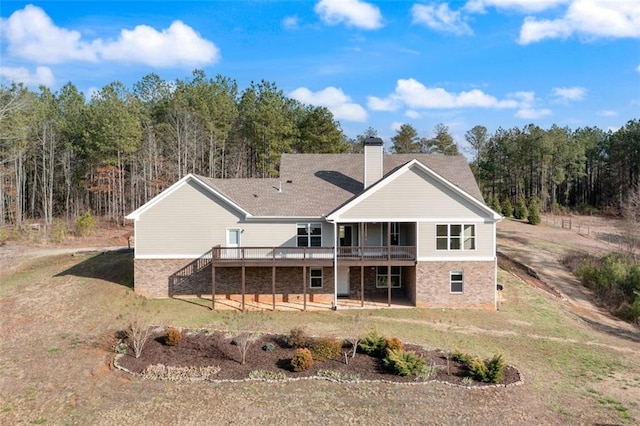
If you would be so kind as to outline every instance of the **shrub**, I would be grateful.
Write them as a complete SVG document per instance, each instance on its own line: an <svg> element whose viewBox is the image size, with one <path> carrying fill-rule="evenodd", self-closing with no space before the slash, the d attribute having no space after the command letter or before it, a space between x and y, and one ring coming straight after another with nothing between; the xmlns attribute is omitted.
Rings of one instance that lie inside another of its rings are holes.
<svg viewBox="0 0 640 426"><path fill-rule="evenodd" d="M502 210L501 212L503 216L508 217L512 216L513 214L513 206L508 198L506 198L504 202L503 200L502 206Z"/></svg>
<svg viewBox="0 0 640 426"><path fill-rule="evenodd" d="M79 236L85 236L90 234L94 232L96 224L96 219L88 210L86 213L76 219L76 234Z"/></svg>
<svg viewBox="0 0 640 426"><path fill-rule="evenodd" d="M404 346L402 342L399 338L396 337L392 337L385 340L385 349L390 350L404 350Z"/></svg>
<svg viewBox="0 0 640 426"><path fill-rule="evenodd" d="M342 355L342 342L337 339L330 337L323 337L314 339L310 343L309 348L312 354L314 360L319 361L336 358Z"/></svg>
<svg viewBox="0 0 640 426"><path fill-rule="evenodd" d="M468 354L462 352L458 350L455 350L452 355L452 359L457 362L467 365L473 358L473 357Z"/></svg>
<svg viewBox="0 0 640 426"><path fill-rule="evenodd" d="M386 356L383 360L383 363L386 369L395 374L403 376L411 376L409 375L418 376L423 372L426 366L426 363L424 359L416 354L412 351L396 350L391 349L386 351Z"/></svg>
<svg viewBox="0 0 640 426"><path fill-rule="evenodd" d="M305 348L297 348L291 360L291 366L294 372L300 372L309 370L313 365L313 358L312 354L310 350Z"/></svg>
<svg viewBox="0 0 640 426"><path fill-rule="evenodd" d="M361 352L371 356L380 357L384 356L385 352L386 344L386 339L378 334L376 330L372 330L371 332L360 341L359 346Z"/></svg>
<svg viewBox="0 0 640 426"><path fill-rule="evenodd" d="M504 361L501 355L495 355L490 360L483 360L478 357L471 359L467 365L472 377L477 381L489 383L497 383L501 382L504 376Z"/></svg>
<svg viewBox="0 0 640 426"><path fill-rule="evenodd" d="M493 198L491 207L494 211L499 212L501 211L501 207L499 199L499 198L497 195L493 197Z"/></svg>
<svg viewBox="0 0 640 426"><path fill-rule="evenodd" d="M67 227L65 222L57 218L53 220L51 234L51 241L55 243L59 243L63 241L66 237L67 233Z"/></svg>
<svg viewBox="0 0 640 426"><path fill-rule="evenodd" d="M534 196L530 201L528 211L527 219L529 224L533 225L537 225L541 222L540 209L540 205L539 200Z"/></svg>
<svg viewBox="0 0 640 426"><path fill-rule="evenodd" d="M521 220L527 217L527 208L525 203L523 199L521 197L517 199L513 214L514 218Z"/></svg>
<svg viewBox="0 0 640 426"><path fill-rule="evenodd" d="M149 326L141 326L137 321L133 321L135 322L130 323L127 332L127 336L133 349L134 354L135 358L139 358L142 352L142 350L149 336Z"/></svg>
<svg viewBox="0 0 640 426"><path fill-rule="evenodd" d="M286 341L289 346L293 348L305 348L309 346L311 339L307 335L303 327L297 327L290 330L290 334L286 337Z"/></svg>
<svg viewBox="0 0 640 426"><path fill-rule="evenodd" d="M175 346L179 344L182 340L182 335L181 331L176 328L171 327L167 330L165 338L165 344L169 346Z"/></svg>

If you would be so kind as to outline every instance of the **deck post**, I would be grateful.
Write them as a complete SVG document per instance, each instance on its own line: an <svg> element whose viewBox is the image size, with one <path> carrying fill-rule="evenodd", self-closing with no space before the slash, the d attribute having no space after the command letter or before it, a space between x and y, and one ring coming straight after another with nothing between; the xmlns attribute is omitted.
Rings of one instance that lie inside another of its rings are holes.
<svg viewBox="0 0 640 426"><path fill-rule="evenodd" d="M275 305L276 307L276 268L274 264L272 267L272 310L274 311L276 310Z"/></svg>
<svg viewBox="0 0 640 426"><path fill-rule="evenodd" d="M306 311L306 265L303 265L303 276L302 280L303 286L303 310Z"/></svg>
<svg viewBox="0 0 640 426"><path fill-rule="evenodd" d="M216 288L215 290L216 274L216 269L212 261L212 310L215 310L215 296Z"/></svg>
<svg viewBox="0 0 640 426"><path fill-rule="evenodd" d="M361 307L364 307L364 273L365 269L363 264L361 262L360 271L360 283L361 303Z"/></svg>
<svg viewBox="0 0 640 426"><path fill-rule="evenodd" d="M241 293L242 291L241 298L241 306L242 312L245 312L245 267L244 264L241 268Z"/></svg>

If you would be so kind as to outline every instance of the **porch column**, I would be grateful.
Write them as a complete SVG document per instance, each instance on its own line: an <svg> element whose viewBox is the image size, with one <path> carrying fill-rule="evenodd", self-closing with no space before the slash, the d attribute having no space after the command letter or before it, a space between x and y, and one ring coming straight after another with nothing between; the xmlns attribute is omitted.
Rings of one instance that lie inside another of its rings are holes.
<svg viewBox="0 0 640 426"><path fill-rule="evenodd" d="M276 269L275 265L273 266L272 267L272 310L275 311L276 301Z"/></svg>
<svg viewBox="0 0 640 426"><path fill-rule="evenodd" d="M215 310L215 296L216 288L215 290L216 276L216 268L213 264L213 261L212 263L212 310Z"/></svg>
<svg viewBox="0 0 640 426"><path fill-rule="evenodd" d="M241 298L241 306L242 312L245 312L245 267L244 264L241 268L241 293L242 291Z"/></svg>
<svg viewBox="0 0 640 426"><path fill-rule="evenodd" d="M303 276L302 280L303 286L303 310L306 311L306 265L303 265Z"/></svg>
<svg viewBox="0 0 640 426"><path fill-rule="evenodd" d="M365 269L363 264L361 262L360 271L360 283L361 303L361 307L364 307L364 273Z"/></svg>

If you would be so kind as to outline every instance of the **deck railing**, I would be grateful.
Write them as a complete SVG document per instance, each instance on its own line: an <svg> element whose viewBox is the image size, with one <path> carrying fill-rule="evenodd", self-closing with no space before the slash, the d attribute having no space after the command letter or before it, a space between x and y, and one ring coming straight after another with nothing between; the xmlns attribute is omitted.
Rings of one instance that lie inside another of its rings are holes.
<svg viewBox="0 0 640 426"><path fill-rule="evenodd" d="M223 247L217 246L212 249L212 257L214 262L235 261L270 261L275 262L279 261L332 260L334 256L334 247ZM405 260L411 261L416 259L416 246L393 246L389 247L371 246L364 247L338 247L337 251L338 259L361 261Z"/></svg>

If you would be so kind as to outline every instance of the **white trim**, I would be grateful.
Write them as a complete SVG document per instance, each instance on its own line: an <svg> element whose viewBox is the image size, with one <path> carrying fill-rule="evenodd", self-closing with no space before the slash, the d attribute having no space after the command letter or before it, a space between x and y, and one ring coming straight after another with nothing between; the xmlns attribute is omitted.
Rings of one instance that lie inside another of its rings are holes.
<svg viewBox="0 0 640 426"><path fill-rule="evenodd" d="M203 187L212 194L236 210L245 215L246 218L250 218L252 215L240 206L210 186L210 185L203 181L195 175L191 174L187 174L183 178L179 180L146 203L125 217L128 220L137 219L146 211L184 185L191 179Z"/></svg>
<svg viewBox="0 0 640 426"><path fill-rule="evenodd" d="M225 245L226 247L230 247L237 248L242 246L241 241L243 229L239 227L226 227L225 230ZM229 241L229 235L230 237L229 231L235 231L233 230L238 231L238 242L236 246L232 246Z"/></svg>
<svg viewBox="0 0 640 426"><path fill-rule="evenodd" d="M422 170L430 176L438 181L446 187L458 194L463 198L481 209L491 215L491 219L494 221L502 220L503 216L496 212L479 200L435 172L417 160L414 159L404 165L390 175L367 188L364 192L354 198L339 208L327 215L327 220L340 221L340 216L364 200L371 196L397 178L405 173L411 168L415 166ZM358 221L358 219L349 218L349 220ZM403 221L411 220L407 218ZM451 221L451 218L446 219Z"/></svg>
<svg viewBox="0 0 640 426"><path fill-rule="evenodd" d="M321 215L319 216L251 216L246 218L247 222L272 221L316 221L327 222L326 217Z"/></svg>
<svg viewBox="0 0 640 426"><path fill-rule="evenodd" d="M337 238L338 238L337 226L338 226L337 222L333 222L334 244L333 243L334 248L333 253L334 251L333 257L334 263L333 267L334 275L334 298L333 303L334 309L337 309L338 303L338 292L337 288L338 280L338 252L337 254L338 246L338 242Z"/></svg>
<svg viewBox="0 0 640 426"><path fill-rule="evenodd" d="M476 256L474 257L417 257L416 261L421 262L481 262L485 262L494 261L496 257L490 256ZM459 251L451 251L457 253L463 251Z"/></svg>
<svg viewBox="0 0 640 426"><path fill-rule="evenodd" d="M376 223L389 222L412 222L435 223L440 223L444 222L451 223L456 223L460 222L469 223L477 223L482 224L495 223L492 221L487 221L486 218L477 217L469 218L451 218L453 217L437 218L411 217L393 217L389 218L388 217L376 217L347 218L337 221L341 223L353 223L358 222L369 223L378 222ZM325 221L331 222L334 220L328 219Z"/></svg>

